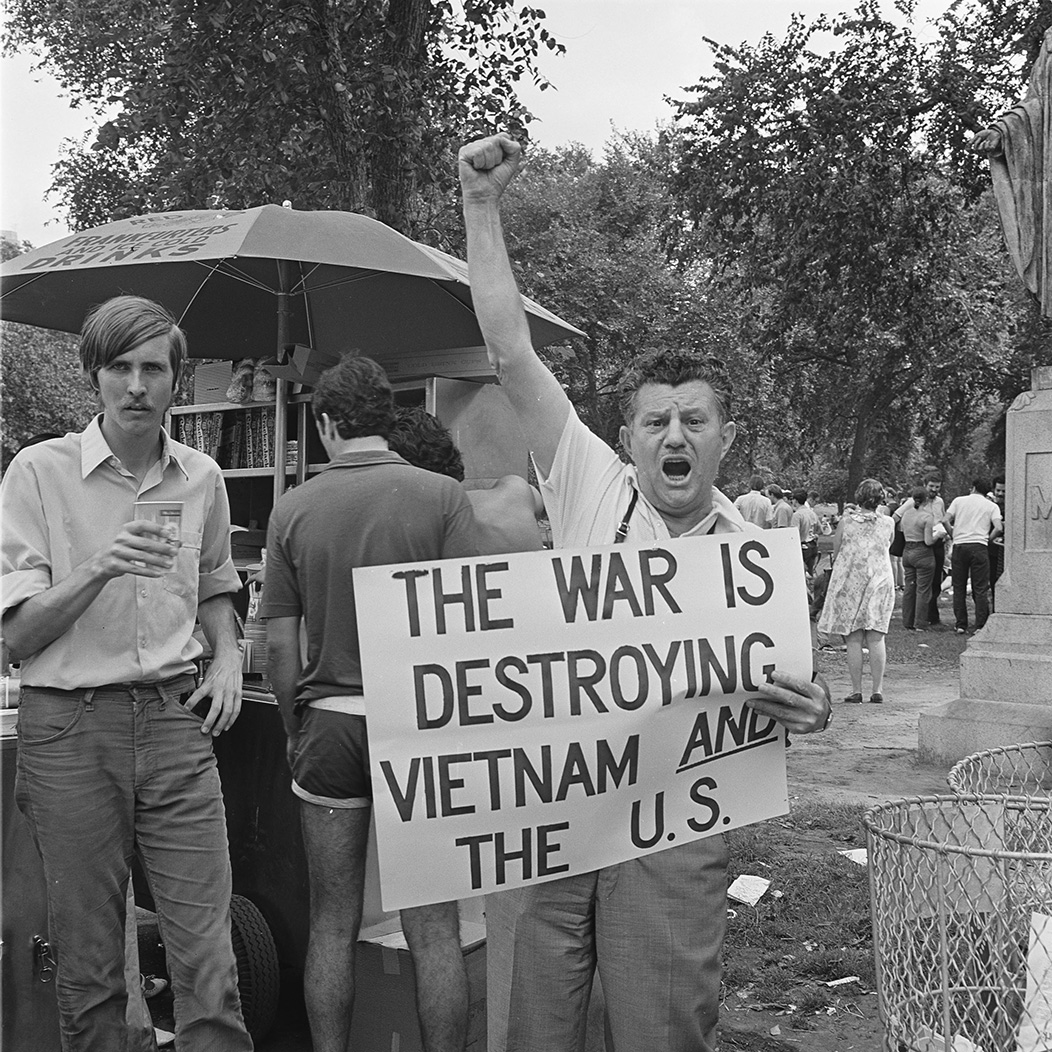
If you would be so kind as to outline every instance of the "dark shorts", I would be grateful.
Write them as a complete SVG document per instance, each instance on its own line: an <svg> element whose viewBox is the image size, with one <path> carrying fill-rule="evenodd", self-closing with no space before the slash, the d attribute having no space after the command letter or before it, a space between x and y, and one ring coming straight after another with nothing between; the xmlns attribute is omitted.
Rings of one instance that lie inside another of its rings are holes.
<svg viewBox="0 0 1052 1052"><path fill-rule="evenodd" d="M307 802L335 808L370 807L372 802L372 793L365 716L308 707L304 711L293 763L293 793Z"/></svg>

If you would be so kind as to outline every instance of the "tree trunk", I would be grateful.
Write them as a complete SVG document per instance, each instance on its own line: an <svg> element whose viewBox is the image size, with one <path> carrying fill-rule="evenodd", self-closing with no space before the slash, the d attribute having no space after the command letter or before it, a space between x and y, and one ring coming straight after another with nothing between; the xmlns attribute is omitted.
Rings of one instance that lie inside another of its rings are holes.
<svg viewBox="0 0 1052 1052"><path fill-rule="evenodd" d="M875 393L871 387L866 387L863 391L858 407L850 456L848 464L847 491L844 495L844 501L853 501L855 492L864 475L864 468L868 446L870 424L876 401Z"/></svg>
<svg viewBox="0 0 1052 1052"><path fill-rule="evenodd" d="M377 219L409 236L414 236L413 198L415 187L415 173L408 159L416 153L407 143L419 137L417 99L413 86L426 63L425 37L430 13L429 0L390 0L387 16L387 32L381 52L381 66L394 71L394 78L388 82L386 124L383 136L377 136L370 158L370 197L373 213Z"/></svg>

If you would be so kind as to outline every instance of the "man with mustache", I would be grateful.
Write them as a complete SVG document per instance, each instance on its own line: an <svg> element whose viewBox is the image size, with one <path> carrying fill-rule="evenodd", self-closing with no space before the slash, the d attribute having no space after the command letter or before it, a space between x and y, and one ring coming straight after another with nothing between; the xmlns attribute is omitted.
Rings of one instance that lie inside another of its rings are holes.
<svg viewBox="0 0 1052 1052"><path fill-rule="evenodd" d="M83 432L36 444L15 456L2 483L3 636L13 659L22 662L16 798L42 856L48 886L50 935L57 950L57 990L63 1047L68 1052L142 1047L144 1037L126 1023L125 904L132 855L138 853L155 898L174 994L179 1047L237 1052L253 1048L241 1016L229 915L231 876L223 801L211 737L231 727L240 710L242 659L231 596L241 585L230 556L230 516L223 479L214 460L169 438L162 425L186 354L185 336L163 306L138 297L121 295L92 310L84 322L80 344L81 364L103 408ZM139 501L182 502L180 537L175 539L161 525L135 517ZM198 685L195 662L204 650L192 635L198 619L213 652L206 674Z"/></svg>
<svg viewBox="0 0 1052 1052"><path fill-rule="evenodd" d="M535 353L503 240L499 202L520 164L521 146L501 133L462 147L459 157L472 298L490 360L515 411L533 457L556 548L614 544L649 545L673 537L744 530L745 521L714 485L720 462L735 438L728 386L720 363L688 351L654 351L638 355L622 381L622 444L632 463L627 465L580 421L561 385ZM514 914L513 977L507 1039L507 1052L566 1052L583 1047L586 1009L594 972L598 968L606 997L609 1046L619 1050L660 1049L664 1052L713 1052L720 982L720 954L726 922L726 849L717 835L598 870L502 893ZM824 730L832 713L827 691L819 684L776 672L749 705L798 734Z"/></svg>

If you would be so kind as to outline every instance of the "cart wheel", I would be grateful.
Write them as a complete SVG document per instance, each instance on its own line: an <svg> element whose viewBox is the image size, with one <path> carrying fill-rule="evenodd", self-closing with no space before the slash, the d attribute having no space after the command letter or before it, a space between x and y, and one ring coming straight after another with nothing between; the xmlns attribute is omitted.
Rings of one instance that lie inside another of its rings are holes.
<svg viewBox="0 0 1052 1052"><path fill-rule="evenodd" d="M241 895L232 895L230 905L232 942L237 964L239 992L244 1023L255 1043L268 1034L274 1023L278 1006L279 984L279 968L276 947L267 922L254 903Z"/></svg>

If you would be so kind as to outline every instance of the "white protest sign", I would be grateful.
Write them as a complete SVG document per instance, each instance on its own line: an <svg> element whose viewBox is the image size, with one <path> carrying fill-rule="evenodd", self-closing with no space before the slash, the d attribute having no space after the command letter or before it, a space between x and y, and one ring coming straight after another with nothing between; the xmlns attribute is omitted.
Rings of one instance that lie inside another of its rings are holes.
<svg viewBox="0 0 1052 1052"><path fill-rule="evenodd" d="M811 678L811 640L798 531L781 530L678 539L650 548L617 546L356 569L354 575L369 735L383 905L386 910L460 898L588 871L787 812L783 729L743 703L773 669Z"/></svg>

